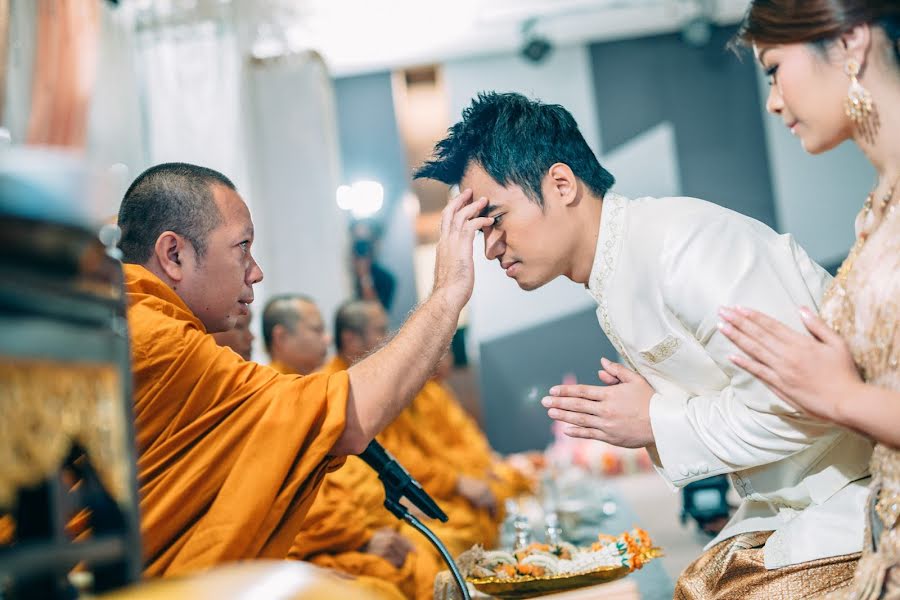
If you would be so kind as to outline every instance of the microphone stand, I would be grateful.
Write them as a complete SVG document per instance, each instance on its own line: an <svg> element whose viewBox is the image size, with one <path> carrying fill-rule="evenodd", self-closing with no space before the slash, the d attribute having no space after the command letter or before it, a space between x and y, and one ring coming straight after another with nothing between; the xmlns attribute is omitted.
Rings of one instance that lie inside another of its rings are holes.
<svg viewBox="0 0 900 600"><path fill-rule="evenodd" d="M398 486L389 478L385 478L380 471L379 476L384 486L386 498L384 504L385 508L397 518L408 523L414 528L425 536L438 551L448 566L462 595L463 600L470 600L468 588L455 562L444 545L436 535L407 509L400 501L402 486ZM409 475L405 476L410 479Z"/></svg>

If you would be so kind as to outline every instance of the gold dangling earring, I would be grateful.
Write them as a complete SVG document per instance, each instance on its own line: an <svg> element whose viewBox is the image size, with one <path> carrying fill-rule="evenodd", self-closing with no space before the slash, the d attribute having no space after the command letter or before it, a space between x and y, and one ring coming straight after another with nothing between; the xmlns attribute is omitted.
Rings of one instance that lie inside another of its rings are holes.
<svg viewBox="0 0 900 600"><path fill-rule="evenodd" d="M861 67L860 62L850 58L845 65L844 70L850 81L847 96L844 102L846 114L854 124L867 142L872 143L880 125L877 113L874 106L870 92L861 85L858 78Z"/></svg>

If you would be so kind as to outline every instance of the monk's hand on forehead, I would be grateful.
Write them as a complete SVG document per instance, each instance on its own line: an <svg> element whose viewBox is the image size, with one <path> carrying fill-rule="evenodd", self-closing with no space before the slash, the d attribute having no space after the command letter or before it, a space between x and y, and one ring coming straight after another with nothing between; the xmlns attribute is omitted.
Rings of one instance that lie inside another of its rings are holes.
<svg viewBox="0 0 900 600"><path fill-rule="evenodd" d="M441 223L441 236L436 250L434 292L441 292L454 309L461 310L471 296L474 283L473 245L477 232L492 223L494 219L478 216L488 203L484 198L473 200L472 190L468 189L452 199L443 211Z"/></svg>
<svg viewBox="0 0 900 600"><path fill-rule="evenodd" d="M475 198L471 189L466 189L452 199L444 210L442 216L441 231L444 236L451 231L465 229L471 231L477 231L492 223L492 219L482 216L488 205L486 198Z"/></svg>

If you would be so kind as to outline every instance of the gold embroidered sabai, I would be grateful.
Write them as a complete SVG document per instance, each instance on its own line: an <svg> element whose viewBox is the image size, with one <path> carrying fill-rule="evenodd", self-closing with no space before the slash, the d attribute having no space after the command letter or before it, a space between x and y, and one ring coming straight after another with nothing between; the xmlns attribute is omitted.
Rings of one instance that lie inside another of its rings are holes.
<svg viewBox="0 0 900 600"><path fill-rule="evenodd" d="M893 193L897 185L893 185L877 199L871 194L857 219L857 242L839 271L823 303L821 315L847 341L862 376L867 383L900 392L900 213ZM863 551L853 582L850 587L828 596L829 600L900 599L900 451L878 444L871 459L871 493Z"/></svg>

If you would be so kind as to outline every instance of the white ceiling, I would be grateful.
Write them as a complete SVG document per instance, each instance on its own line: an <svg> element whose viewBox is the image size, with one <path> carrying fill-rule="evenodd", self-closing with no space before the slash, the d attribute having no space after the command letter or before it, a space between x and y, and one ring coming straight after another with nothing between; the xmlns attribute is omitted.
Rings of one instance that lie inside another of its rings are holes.
<svg viewBox="0 0 900 600"><path fill-rule="evenodd" d="M165 15L192 16L203 19L203 14L221 16L225 6L240 24L251 27L248 40L255 55L265 56L312 49L322 55L332 73L338 76L431 63L481 54L515 51L523 45L523 25L530 20L535 20L534 32L560 45L640 36L679 30L689 21L703 14L719 24L736 23L745 11L749 0L131 0L141 13L152 13L152 22L172 22Z"/></svg>

